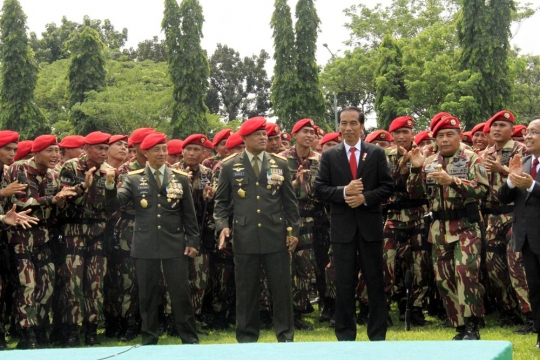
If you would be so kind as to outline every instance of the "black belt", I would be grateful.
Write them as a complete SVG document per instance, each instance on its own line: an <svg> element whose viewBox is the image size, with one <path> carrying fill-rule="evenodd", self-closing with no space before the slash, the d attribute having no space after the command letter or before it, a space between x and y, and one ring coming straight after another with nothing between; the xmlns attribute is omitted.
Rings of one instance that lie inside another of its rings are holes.
<svg viewBox="0 0 540 360"><path fill-rule="evenodd" d="M432 215L433 220L450 221L453 220L458 220L463 218L467 218L467 213L465 209L457 209L455 210L438 211L434 211L433 210Z"/></svg>
<svg viewBox="0 0 540 360"><path fill-rule="evenodd" d="M502 205L502 206L495 208L482 208L482 213L486 215L490 214L493 215L498 215L512 213L514 210L514 205Z"/></svg>
<svg viewBox="0 0 540 360"><path fill-rule="evenodd" d="M410 200L404 200L387 204L386 203L386 208L389 210L400 210L405 209L422 206L428 204L427 199L412 199Z"/></svg>

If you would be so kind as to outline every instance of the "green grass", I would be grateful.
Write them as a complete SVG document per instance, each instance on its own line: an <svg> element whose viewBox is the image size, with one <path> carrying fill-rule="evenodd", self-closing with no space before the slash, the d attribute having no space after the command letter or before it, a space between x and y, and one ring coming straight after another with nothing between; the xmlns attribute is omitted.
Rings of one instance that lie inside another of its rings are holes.
<svg viewBox="0 0 540 360"><path fill-rule="evenodd" d="M506 340L513 343L513 360L527 360L540 358L540 349L534 348L537 334L531 334L524 336L516 335L512 332L518 328L502 328L497 325L497 315L486 316L486 328L480 330L482 340ZM437 327L440 321L433 318L427 318L433 321L432 325L424 327L412 327L410 331L405 331L403 323L399 321L395 309L391 313L395 325L387 330L387 341L441 340L450 341L455 334L455 329L445 329ZM317 311L304 317L304 320L314 326L314 331L295 331L295 342L315 342L336 341L333 329L329 327L327 323L318 323L320 313ZM212 331L200 335L201 344L219 344L236 343L235 334L233 327L225 331ZM120 342L114 339L108 339L103 336L102 329L99 336L102 346L123 346L141 344L141 336L128 343ZM261 331L259 342L277 342L273 331ZM181 344L180 339L163 335L159 341L159 345L168 345ZM357 341L368 341L365 326L358 326L358 332ZM9 343L9 348L13 348L17 345L15 339Z"/></svg>

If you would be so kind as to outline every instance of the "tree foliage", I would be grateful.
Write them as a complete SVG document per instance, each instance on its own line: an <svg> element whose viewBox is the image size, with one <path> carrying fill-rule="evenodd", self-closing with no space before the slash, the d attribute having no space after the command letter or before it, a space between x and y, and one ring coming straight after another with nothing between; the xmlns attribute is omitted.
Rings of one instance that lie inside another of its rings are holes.
<svg viewBox="0 0 540 360"><path fill-rule="evenodd" d="M0 126L4 129L17 130L22 138L32 139L37 136L44 133L50 133L50 128L43 113L34 102L34 92L38 75L38 68L33 56L34 55L28 43L28 38L26 32L26 16L17 0L4 0L0 20L1 42L0 54L2 86L0 92Z"/></svg>

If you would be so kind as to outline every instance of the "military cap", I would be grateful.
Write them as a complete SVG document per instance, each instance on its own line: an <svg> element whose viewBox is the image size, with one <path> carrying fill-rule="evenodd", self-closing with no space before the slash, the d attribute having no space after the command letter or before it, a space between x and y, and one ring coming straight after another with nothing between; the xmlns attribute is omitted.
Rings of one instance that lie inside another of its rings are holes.
<svg viewBox="0 0 540 360"><path fill-rule="evenodd" d="M57 140L56 135L40 135L34 139L31 151L35 153L43 150L52 145L57 145Z"/></svg>
<svg viewBox="0 0 540 360"><path fill-rule="evenodd" d="M258 116L260 117L255 117L247 120L242 124L238 132L241 136L247 136L258 130L266 130L266 128L267 120L263 117Z"/></svg>
<svg viewBox="0 0 540 360"><path fill-rule="evenodd" d="M433 133L433 129L434 130L436 124L441 120L442 120L448 117L452 117L452 115L448 113L444 112L440 112L433 117L430 123L430 128Z"/></svg>
<svg viewBox="0 0 540 360"><path fill-rule="evenodd" d="M319 136L323 136L323 138L325 134L326 134L324 130L322 128L315 125L314 127L315 133Z"/></svg>
<svg viewBox="0 0 540 360"><path fill-rule="evenodd" d="M315 131L315 124L313 120L308 118L307 118L297 121L296 123L293 127L291 133L294 134L301 130L302 128L307 127L312 127Z"/></svg>
<svg viewBox="0 0 540 360"><path fill-rule="evenodd" d="M431 131L429 130L424 130L420 132L414 137L414 143L418 144L423 141L428 140L433 140L433 135Z"/></svg>
<svg viewBox="0 0 540 360"><path fill-rule="evenodd" d="M451 116L448 116L443 119L439 120L436 124L433 130L433 135L436 136L436 135L439 130L448 129L461 129L459 120L455 117Z"/></svg>
<svg viewBox="0 0 540 360"><path fill-rule="evenodd" d="M327 133L320 142L320 143L318 144L323 145L328 142L333 141L340 143L342 141L342 137L340 133L334 132L329 132L331 133Z"/></svg>
<svg viewBox="0 0 540 360"><path fill-rule="evenodd" d="M85 143L85 139L83 136L79 135L70 135L65 137L64 137L60 143L58 144L60 148L77 148L82 147Z"/></svg>
<svg viewBox="0 0 540 360"><path fill-rule="evenodd" d="M281 139L287 141L289 141L290 142L292 138L290 134L286 132L282 132L281 135Z"/></svg>
<svg viewBox="0 0 540 360"><path fill-rule="evenodd" d="M93 145L102 144L108 144L108 142L111 136L110 134L99 131L96 131L89 134L85 137L85 144Z"/></svg>
<svg viewBox="0 0 540 360"><path fill-rule="evenodd" d="M488 133L488 135L490 131L490 127L491 125L489 123L489 121L485 122L484 125L483 130L482 128L483 133Z"/></svg>
<svg viewBox="0 0 540 360"><path fill-rule="evenodd" d="M186 146L191 144L195 145L199 145L204 147L208 147L207 146L209 142L213 149L213 147L212 143L210 143L206 136L203 134L193 134L189 136L183 141L182 147L185 148Z"/></svg>
<svg viewBox="0 0 540 360"><path fill-rule="evenodd" d="M222 140L228 139L233 132L232 129L228 128L227 128L219 131L214 137L212 143L214 147L218 145Z"/></svg>
<svg viewBox="0 0 540 360"><path fill-rule="evenodd" d="M371 143L374 141L386 141L390 142L394 141L392 136L388 131L384 130L376 130L368 135L365 140L366 142Z"/></svg>
<svg viewBox="0 0 540 360"><path fill-rule="evenodd" d="M4 131L0 131L0 147L3 147L9 144L15 142L16 144L19 140L19 135L17 132L9 130L2 130Z"/></svg>
<svg viewBox="0 0 540 360"><path fill-rule="evenodd" d="M178 139L173 139L169 141L168 140L167 145L168 155L172 155L181 154L183 149L182 147L183 143L183 141Z"/></svg>
<svg viewBox="0 0 540 360"><path fill-rule="evenodd" d="M389 127L389 132L392 132L402 128L406 128L413 129L414 125L414 120L412 117L408 116L400 116L402 117L398 117L392 121Z"/></svg>
<svg viewBox="0 0 540 360"><path fill-rule="evenodd" d="M147 150L159 144L165 144L166 142L166 135L163 133L158 132L154 132L147 135L142 142L140 146L141 150Z"/></svg>
<svg viewBox="0 0 540 360"><path fill-rule="evenodd" d="M226 148L230 150L242 144L243 144L243 140L239 133L237 132L238 133L233 133L227 140L226 144Z"/></svg>
<svg viewBox="0 0 540 360"><path fill-rule="evenodd" d="M462 136L462 142L468 143L472 143L473 142L472 137L472 131L467 131L469 132L464 132Z"/></svg>
<svg viewBox="0 0 540 360"><path fill-rule="evenodd" d="M279 125L275 124L276 123L267 122L266 127L267 136L269 137L274 136L279 136L280 134L280 129Z"/></svg>
<svg viewBox="0 0 540 360"><path fill-rule="evenodd" d="M128 141L128 136L126 135L113 135L109 140L109 144L115 143L115 142L123 140L124 141Z"/></svg>
<svg viewBox="0 0 540 360"><path fill-rule="evenodd" d="M14 158L14 161L20 160L32 152L32 148L33 142L32 140L23 140L18 143L18 144L17 152Z"/></svg>
<svg viewBox="0 0 540 360"><path fill-rule="evenodd" d="M524 137L527 129L528 128L524 125L519 124L514 126L514 130L512 136L513 137ZM19 148L20 146L21 142L20 144L19 142Z"/></svg>
<svg viewBox="0 0 540 360"><path fill-rule="evenodd" d="M513 114L509 111L505 110L502 110L494 115L487 121L486 126L490 129L494 121L505 121L509 122L513 124L515 123L515 119Z"/></svg>
<svg viewBox="0 0 540 360"><path fill-rule="evenodd" d="M213 144L210 140L206 139L203 145L206 148L211 150L214 149L214 145Z"/></svg>
<svg viewBox="0 0 540 360"><path fill-rule="evenodd" d="M474 126L472 130L470 132L472 137L476 132L481 131L483 132L484 128L486 124L486 122L482 122Z"/></svg>
<svg viewBox="0 0 540 360"><path fill-rule="evenodd" d="M129 137L129 139L133 145L142 143L145 137L151 133L155 132L156 131L152 128L141 128L134 130Z"/></svg>

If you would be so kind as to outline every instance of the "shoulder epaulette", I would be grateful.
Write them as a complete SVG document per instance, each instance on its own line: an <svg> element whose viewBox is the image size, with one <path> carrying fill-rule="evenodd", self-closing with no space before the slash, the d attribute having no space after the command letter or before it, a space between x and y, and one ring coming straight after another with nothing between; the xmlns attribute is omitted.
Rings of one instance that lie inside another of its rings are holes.
<svg viewBox="0 0 540 360"><path fill-rule="evenodd" d="M128 172L128 175L133 175L140 174L144 172L144 169L138 169L140 170L136 170Z"/></svg>
<svg viewBox="0 0 540 360"><path fill-rule="evenodd" d="M237 153L230 155L222 160L224 162L229 160L233 158L239 154L240 153Z"/></svg>
<svg viewBox="0 0 540 360"><path fill-rule="evenodd" d="M283 156L278 154L270 153L272 156L279 158L285 161L288 161L286 160L288 159Z"/></svg>
<svg viewBox="0 0 540 360"><path fill-rule="evenodd" d="M183 171L175 169L171 169L171 171L177 174L183 175L187 177L189 177L189 174Z"/></svg>

